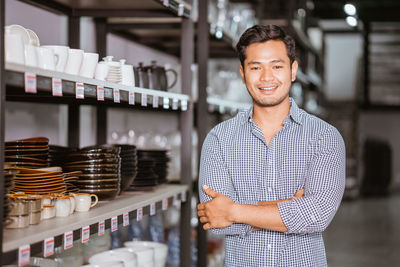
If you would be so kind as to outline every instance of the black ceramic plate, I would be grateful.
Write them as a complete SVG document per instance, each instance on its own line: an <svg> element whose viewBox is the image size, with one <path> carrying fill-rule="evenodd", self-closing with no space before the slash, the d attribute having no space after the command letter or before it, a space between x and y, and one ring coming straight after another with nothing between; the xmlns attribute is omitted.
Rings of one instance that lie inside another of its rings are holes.
<svg viewBox="0 0 400 267"><path fill-rule="evenodd" d="M98 196L99 200L109 200L113 199L117 196L119 192L119 188L117 189L80 189L80 192L83 193L95 194Z"/></svg>

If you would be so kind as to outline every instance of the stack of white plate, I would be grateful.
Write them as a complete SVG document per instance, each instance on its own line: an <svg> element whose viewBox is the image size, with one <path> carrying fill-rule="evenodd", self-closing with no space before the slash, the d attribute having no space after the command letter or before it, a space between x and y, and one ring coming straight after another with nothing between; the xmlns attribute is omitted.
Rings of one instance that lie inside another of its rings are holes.
<svg viewBox="0 0 400 267"><path fill-rule="evenodd" d="M122 80L121 65L119 62L108 62L109 68L108 74L107 77L107 81L115 83L121 83Z"/></svg>

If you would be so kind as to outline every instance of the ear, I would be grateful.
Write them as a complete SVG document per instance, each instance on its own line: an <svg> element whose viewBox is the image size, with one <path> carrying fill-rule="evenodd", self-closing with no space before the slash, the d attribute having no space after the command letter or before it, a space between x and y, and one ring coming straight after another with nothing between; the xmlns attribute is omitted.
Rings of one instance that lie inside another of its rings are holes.
<svg viewBox="0 0 400 267"><path fill-rule="evenodd" d="M296 80L296 76L298 68L298 63L296 60L292 63L291 70L291 80L292 82Z"/></svg>
<svg viewBox="0 0 400 267"><path fill-rule="evenodd" d="M244 69L242 65L240 65L240 73L243 84L246 84L244 72Z"/></svg>

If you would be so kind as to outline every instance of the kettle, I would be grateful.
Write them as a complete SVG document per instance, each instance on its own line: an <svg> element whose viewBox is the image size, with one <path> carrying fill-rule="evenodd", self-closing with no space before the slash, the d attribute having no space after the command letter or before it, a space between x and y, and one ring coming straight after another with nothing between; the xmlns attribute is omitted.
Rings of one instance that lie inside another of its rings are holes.
<svg viewBox="0 0 400 267"><path fill-rule="evenodd" d="M167 71L164 67L160 66L157 66L156 61L151 61L151 65L144 67L148 75L149 87L147 88L152 89L166 91L171 88L176 84L177 80L177 76L178 76L176 71L172 69L167 69ZM172 72L174 75L174 81L169 85L168 86L167 72Z"/></svg>

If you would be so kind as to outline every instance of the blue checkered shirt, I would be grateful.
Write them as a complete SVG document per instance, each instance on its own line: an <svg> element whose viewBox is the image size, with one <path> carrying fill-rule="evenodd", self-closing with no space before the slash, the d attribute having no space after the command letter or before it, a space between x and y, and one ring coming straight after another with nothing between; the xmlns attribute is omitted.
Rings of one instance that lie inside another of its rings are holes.
<svg viewBox="0 0 400 267"><path fill-rule="evenodd" d="M199 178L200 202L211 200L200 188L204 184L233 199L237 203L257 205L258 201L268 201L292 198L298 189L305 188L305 197L277 204L282 219L289 232L285 233L267 230L252 231L252 226L236 223L226 228L210 230L216 234L226 235L225 267L258 267L277 266L286 267L297 266L302 267L311 266L320 267L327 266L325 250L322 233L331 221L339 206L344 191L345 177L345 146L341 135L334 127L301 109L290 99L291 106L289 115L283 122L284 126L273 138L268 147L262 132L252 119L252 109L240 112L233 118L219 124L211 130L204 142L202 150Z"/></svg>

